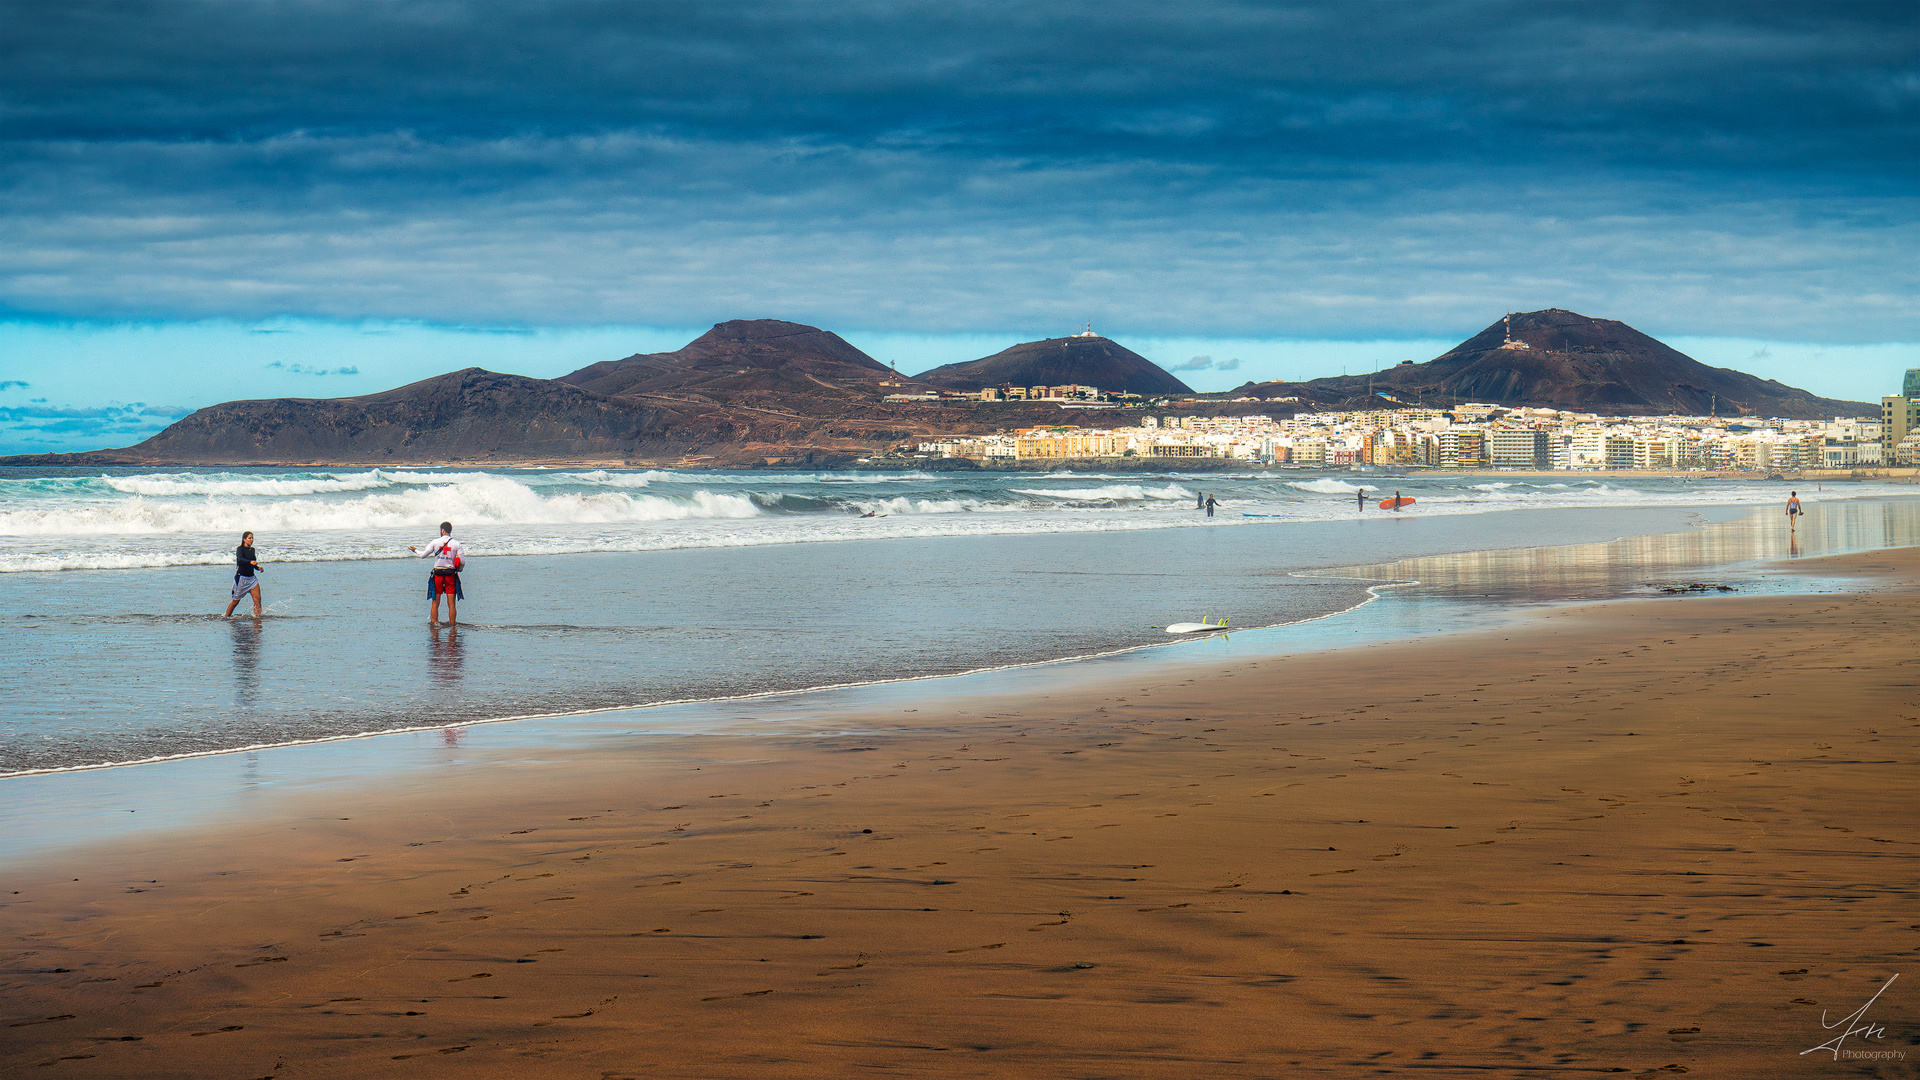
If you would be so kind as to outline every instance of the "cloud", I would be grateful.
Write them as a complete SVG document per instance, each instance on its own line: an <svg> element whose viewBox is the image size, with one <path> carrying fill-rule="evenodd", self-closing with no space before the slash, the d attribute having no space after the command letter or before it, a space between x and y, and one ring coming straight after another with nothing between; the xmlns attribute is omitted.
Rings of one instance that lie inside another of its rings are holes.
<svg viewBox="0 0 1920 1080"><path fill-rule="evenodd" d="M1016 8L932 3L523 0L289 0L269 5L172 0L161 3L17 5L0 62L0 178L12 208L0 221L0 310L81 317L414 318L450 323L683 325L765 314L853 329L949 332L1096 321L1119 332L1240 335L1421 334L1477 330L1504 309L1558 306L1625 320L1645 330L1831 340L1915 340L1920 148L1910 136L1920 101L1910 62L1920 34L1908 3L1540 5L1507 0L1373 6L1364 20L1342 3L1115 0L1091 21L1084 6L1045 0Z"/></svg>
<svg viewBox="0 0 1920 1080"><path fill-rule="evenodd" d="M26 419L78 418L97 419L108 418L117 419L137 415L139 410L127 407L111 406L88 408L61 408L42 406L38 407L0 407L0 419L18 420Z"/></svg>
<svg viewBox="0 0 1920 1080"><path fill-rule="evenodd" d="M155 434L174 420L195 410L173 406L153 406L139 402L88 407L61 407L38 403L23 407L0 407L0 422L8 423L10 435L0 439L0 453L40 448L98 447L102 445L123 445L140 441Z"/></svg>
<svg viewBox="0 0 1920 1080"><path fill-rule="evenodd" d="M854 145L907 144L959 152L1240 161L1261 172L1277 151L1294 161L1455 157L1622 161L1676 168L1822 164L1837 172L1911 162L1911 6L1900 2L1545 6L1510 0L1381 6L1362 20L1333 0L1279 6L1243 0L1201 0L1175 8L1145 0L1115 0L1089 20L1085 5L1043 0L1014 9L912 0L767 4L750 0L598 2L594 0L298 0L254 7L209 0L117 5L108 19L92 4L26 5L9 19L12 49L0 71L13 129L28 139L249 141L295 130L350 135L404 132L420 143L541 133L588 136L641 131L745 141L823 140ZM363 168L391 167L396 156L370 153ZM529 157L517 171L536 175L543 165Z"/></svg>
<svg viewBox="0 0 1920 1080"><path fill-rule="evenodd" d="M0 380L0 391L12 389L25 389L29 387L29 383L18 380Z"/></svg>
<svg viewBox="0 0 1920 1080"><path fill-rule="evenodd" d="M1174 372L1184 371L1201 371L1205 370L1232 371L1239 369L1240 361L1236 358L1215 362L1211 356L1201 355L1167 369Z"/></svg>
<svg viewBox="0 0 1920 1080"><path fill-rule="evenodd" d="M297 363L285 363L274 361L265 365L267 368L281 370L289 373L318 376L339 375L357 375L361 372L357 366L343 366L332 368L319 368Z"/></svg>

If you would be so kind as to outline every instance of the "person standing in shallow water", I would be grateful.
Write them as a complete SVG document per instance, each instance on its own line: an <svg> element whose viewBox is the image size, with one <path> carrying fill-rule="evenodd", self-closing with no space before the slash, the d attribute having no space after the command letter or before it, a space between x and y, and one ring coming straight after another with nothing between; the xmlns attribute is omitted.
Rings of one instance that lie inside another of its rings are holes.
<svg viewBox="0 0 1920 1080"><path fill-rule="evenodd" d="M252 595L253 615L256 619L262 617L261 591L257 578L260 568L253 545L255 535L250 531L243 533L239 546L235 549L236 569L230 601L221 618L230 618L234 609L245 596Z"/></svg>
<svg viewBox="0 0 1920 1080"><path fill-rule="evenodd" d="M1206 516L1210 518L1214 516L1216 500L1210 493L1205 500L1204 505Z"/></svg>
<svg viewBox="0 0 1920 1080"><path fill-rule="evenodd" d="M452 522L441 522L439 537L427 545L424 551L410 545L408 551L436 560L429 578L430 624L437 623L441 599L444 594L448 605L448 625L457 624L457 599L464 599L459 573L463 564L461 544L453 536Z"/></svg>
<svg viewBox="0 0 1920 1080"><path fill-rule="evenodd" d="M1356 490L1356 498L1357 510L1364 513L1366 505L1366 496L1364 487Z"/></svg>
<svg viewBox="0 0 1920 1080"><path fill-rule="evenodd" d="M1790 497L1786 505L1785 512L1788 518L1791 531L1797 531L1797 518L1805 512L1797 496L1797 491L1790 492Z"/></svg>

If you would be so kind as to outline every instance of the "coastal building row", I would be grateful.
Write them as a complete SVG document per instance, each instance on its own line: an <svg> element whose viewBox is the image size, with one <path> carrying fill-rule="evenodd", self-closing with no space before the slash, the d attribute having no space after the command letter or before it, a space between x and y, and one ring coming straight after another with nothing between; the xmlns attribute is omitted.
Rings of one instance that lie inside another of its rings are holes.
<svg viewBox="0 0 1920 1080"><path fill-rule="evenodd" d="M1678 468L1762 470L1872 467L1911 463L1920 447L1920 398L1910 400L1906 437L1888 446L1884 423L1842 417L1831 422L1779 420L1759 424L1713 417L1602 417L1545 410L1503 410L1496 406L1472 406L1450 412L1416 409L1334 414L1307 414L1276 421L1266 416L1146 418L1134 427L1100 428L1064 424L920 443L919 453L975 459L984 462L1108 458L1227 458L1257 463L1336 468L1361 465L1560 470Z"/></svg>
<svg viewBox="0 0 1920 1080"><path fill-rule="evenodd" d="M1066 384L1056 386L1008 387L989 387L974 391L961 391L937 389L888 395L883 399L889 403L904 403L950 401L979 401L1044 400L1064 402L1111 403L1132 395L1104 394L1098 387L1078 384Z"/></svg>

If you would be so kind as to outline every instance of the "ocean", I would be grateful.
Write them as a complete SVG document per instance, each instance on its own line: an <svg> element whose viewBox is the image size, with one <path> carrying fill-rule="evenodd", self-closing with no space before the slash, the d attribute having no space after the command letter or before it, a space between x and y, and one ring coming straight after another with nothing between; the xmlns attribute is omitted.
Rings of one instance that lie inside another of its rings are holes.
<svg viewBox="0 0 1920 1080"><path fill-rule="evenodd" d="M1862 481L1802 495L1814 516L1790 539L1778 514L1787 483L1648 477L1313 473L1188 474L703 472L536 469L66 469L0 468L0 616L10 633L0 697L0 774L56 771L510 719L934 677L1170 645L1166 624L1214 616L1240 627L1304 627L1382 597L1535 602L1634 594L1674 573L1871 546L1920 532L1911 485ZM468 557L458 628L426 625L426 565L405 550L432 539L441 520L453 520ZM255 532L267 616L221 621L241 531ZM1612 553L1547 568L1526 551L1613 541ZM1419 501L1398 515L1372 505L1397 490ZM1693 540L1634 550L1630 538L1679 535ZM1218 500L1214 518L1194 508L1202 491ZM1428 633L1457 615L1431 616L1415 630ZM1506 551L1466 562L1437 556Z"/></svg>

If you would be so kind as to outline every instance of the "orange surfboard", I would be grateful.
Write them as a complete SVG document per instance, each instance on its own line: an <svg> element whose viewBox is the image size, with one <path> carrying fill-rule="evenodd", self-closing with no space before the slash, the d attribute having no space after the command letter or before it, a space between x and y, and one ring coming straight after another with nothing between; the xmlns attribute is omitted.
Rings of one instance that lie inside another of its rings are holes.
<svg viewBox="0 0 1920 1080"><path fill-rule="evenodd" d="M1392 510L1412 504L1416 501L1414 497L1403 497L1397 499L1391 498L1381 501L1378 505L1379 509L1386 510Z"/></svg>

